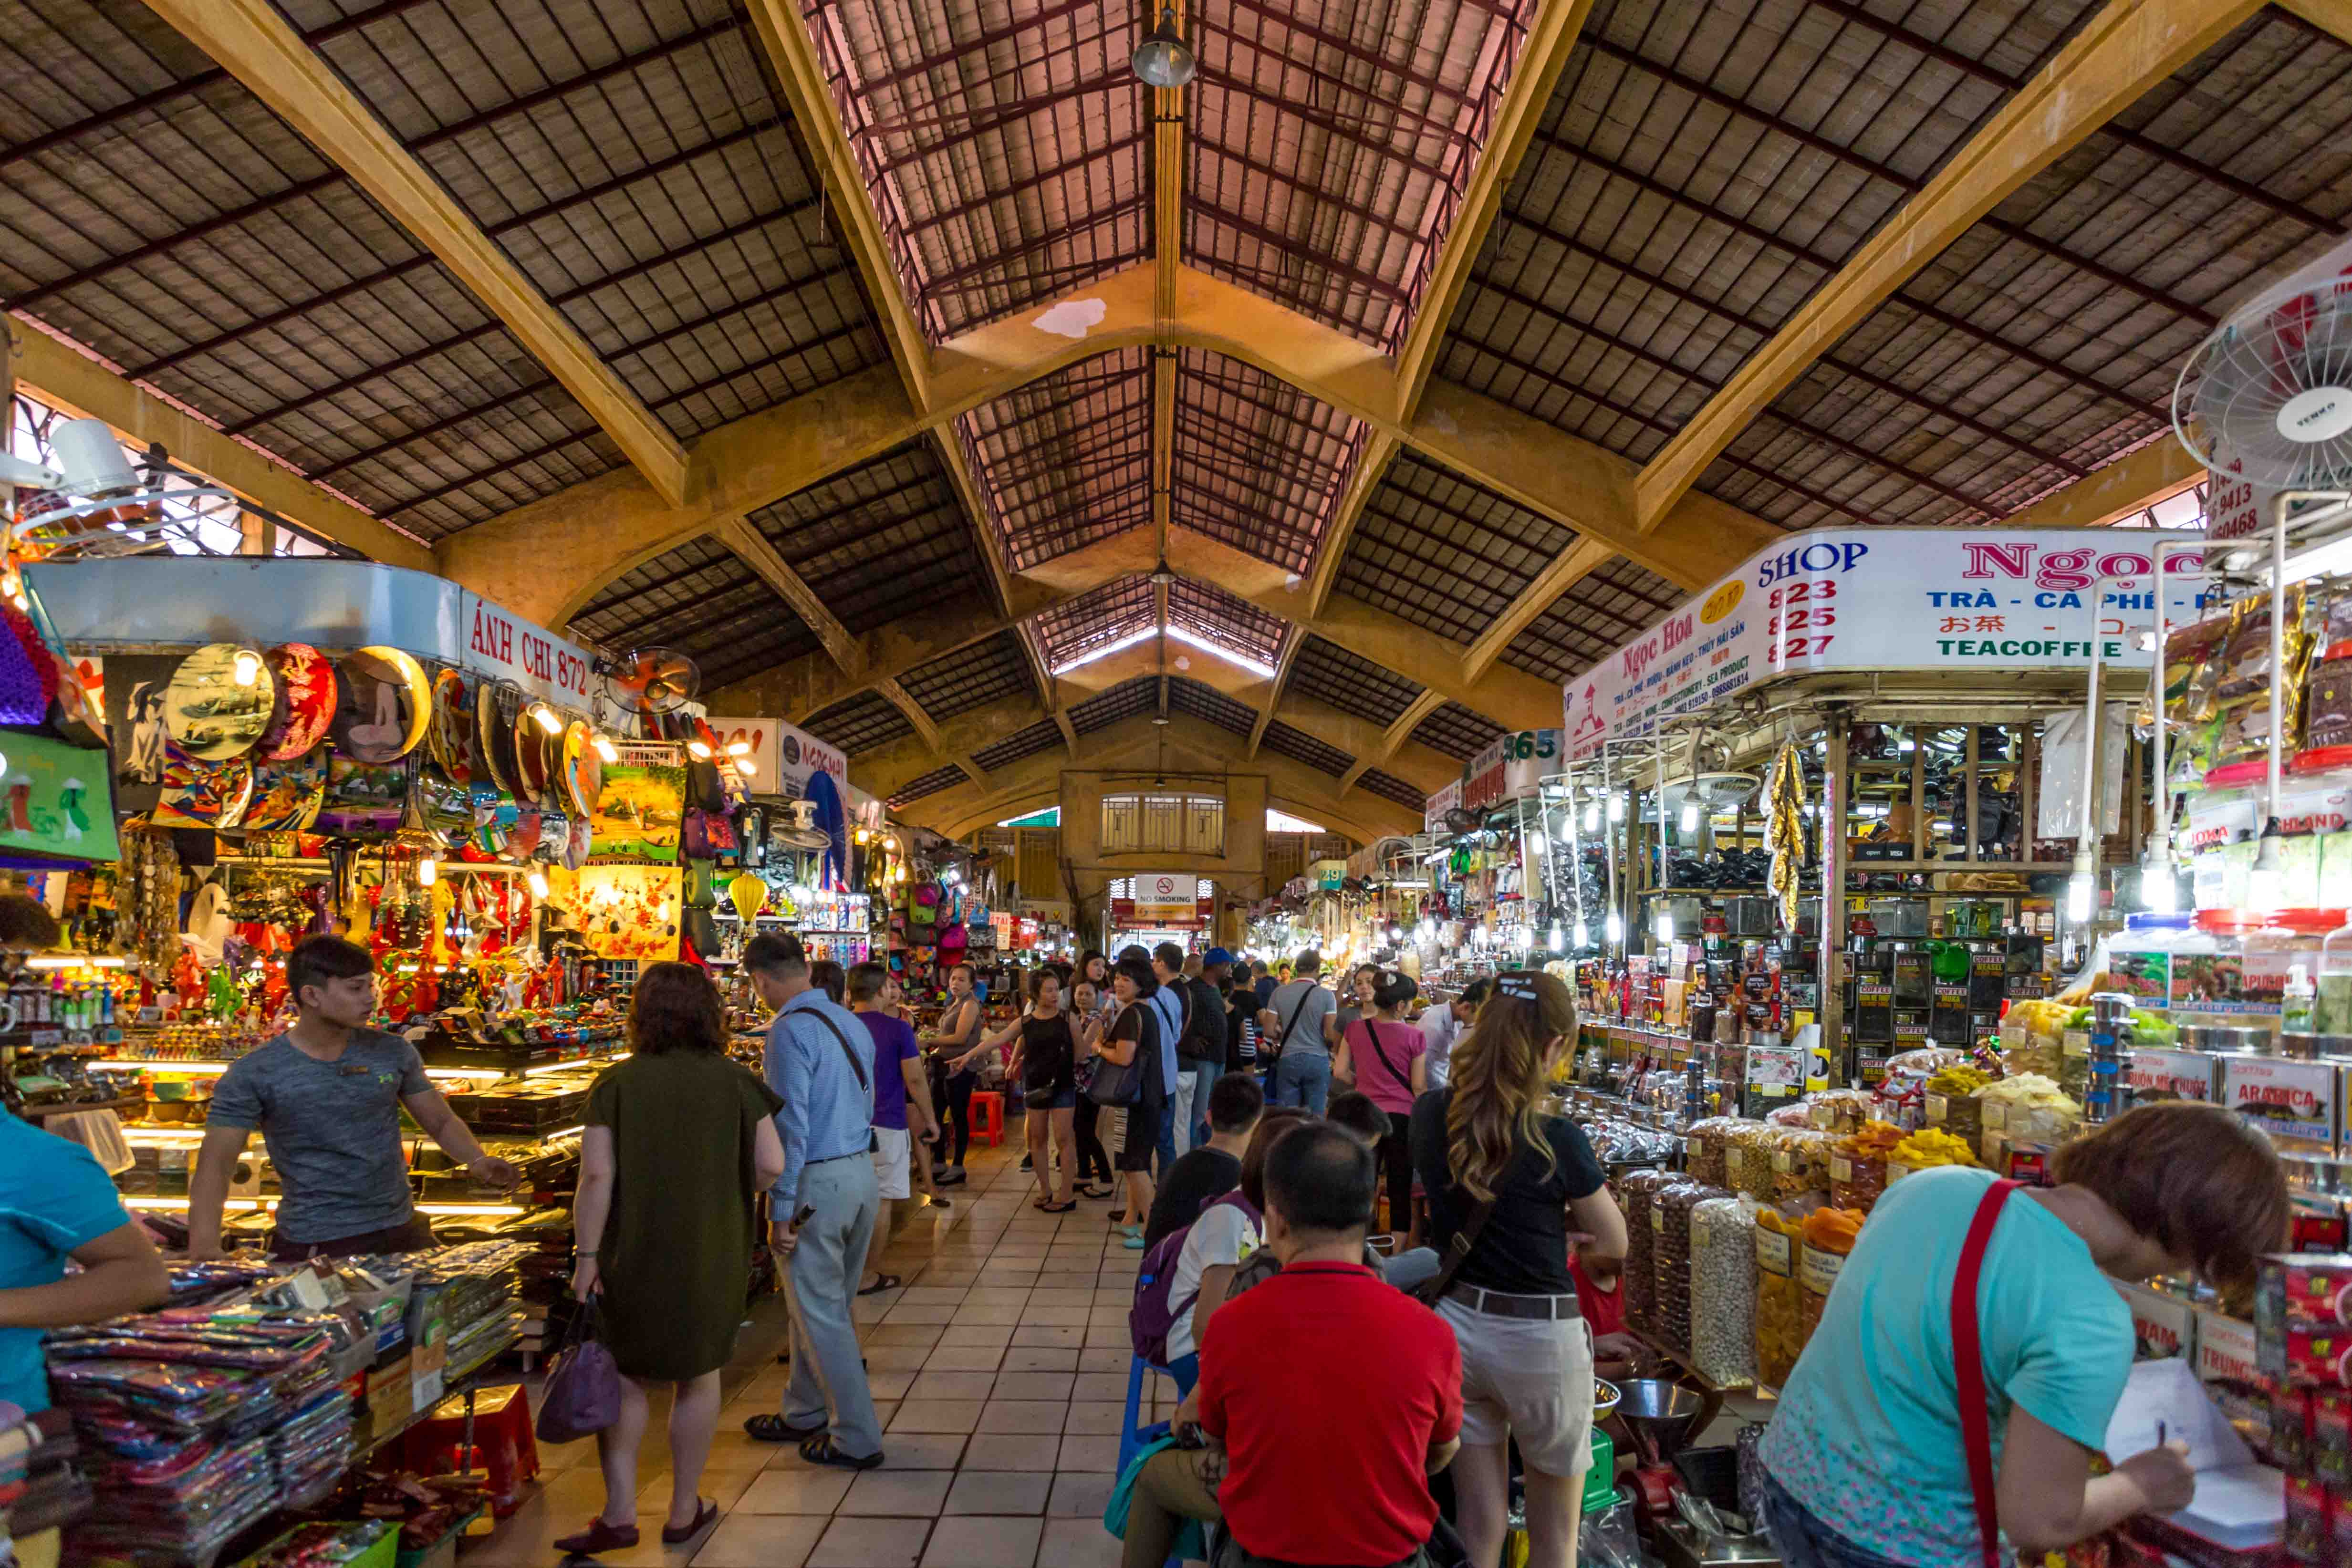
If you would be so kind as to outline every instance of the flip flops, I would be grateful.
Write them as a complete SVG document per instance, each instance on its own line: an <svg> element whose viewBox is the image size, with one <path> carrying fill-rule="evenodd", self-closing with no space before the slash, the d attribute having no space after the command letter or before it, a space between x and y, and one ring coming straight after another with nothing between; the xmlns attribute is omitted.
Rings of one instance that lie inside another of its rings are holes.
<svg viewBox="0 0 2352 1568"><path fill-rule="evenodd" d="M568 1556L593 1556L604 1552L630 1549L639 1544L640 1533L636 1526L613 1527L600 1518L593 1520L588 1529L553 1542L554 1546Z"/></svg>
<svg viewBox="0 0 2352 1568"><path fill-rule="evenodd" d="M711 1526L717 1520L719 1511L715 1500L698 1498L698 1512L691 1522L681 1530L665 1526L661 1533L664 1544L674 1545L684 1543Z"/></svg>
<svg viewBox="0 0 2352 1568"><path fill-rule="evenodd" d="M744 1419L743 1429L755 1441L772 1443L803 1443L824 1436L826 1429L822 1424L807 1427L793 1427L779 1414L764 1413Z"/></svg>
<svg viewBox="0 0 2352 1568"><path fill-rule="evenodd" d="M881 1272L873 1285L860 1289L856 1294L862 1296L869 1296L898 1288L903 1284L902 1277Z"/></svg>
<svg viewBox="0 0 2352 1568"><path fill-rule="evenodd" d="M799 1450L803 1458L810 1463L858 1471L869 1470L879 1467L884 1461L884 1455L879 1451L868 1456L852 1456L838 1448L828 1431L814 1437L802 1443Z"/></svg>

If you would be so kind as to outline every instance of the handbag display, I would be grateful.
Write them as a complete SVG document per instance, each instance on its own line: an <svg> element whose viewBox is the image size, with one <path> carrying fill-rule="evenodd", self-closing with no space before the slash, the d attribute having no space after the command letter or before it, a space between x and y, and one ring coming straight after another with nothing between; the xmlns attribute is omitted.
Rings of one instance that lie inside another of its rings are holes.
<svg viewBox="0 0 2352 1568"><path fill-rule="evenodd" d="M536 1438L544 1444L564 1444L601 1432L617 1421L621 1400L620 1374L611 1351L598 1334L599 1310L593 1295L576 1311L563 1348L550 1364L535 1423Z"/></svg>

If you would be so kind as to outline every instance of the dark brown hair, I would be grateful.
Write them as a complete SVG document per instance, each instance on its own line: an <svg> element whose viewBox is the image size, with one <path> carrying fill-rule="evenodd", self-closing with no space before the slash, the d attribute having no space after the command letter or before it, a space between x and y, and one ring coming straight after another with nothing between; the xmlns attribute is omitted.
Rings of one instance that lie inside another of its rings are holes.
<svg viewBox="0 0 2352 1568"><path fill-rule="evenodd" d="M294 946L286 960L286 977L289 994L299 1009L306 1004L302 993L310 987L372 973L375 966L370 950L348 940L320 933L304 938Z"/></svg>
<svg viewBox="0 0 2352 1568"><path fill-rule="evenodd" d="M645 966L635 982L626 1030L632 1051L649 1055L682 1051L721 1053L728 1043L719 995L715 986L699 966L669 960Z"/></svg>
<svg viewBox="0 0 2352 1568"><path fill-rule="evenodd" d="M2079 1185L2096 1195L2133 1229L2174 1254L2192 1259L2203 1279L2225 1293L2243 1291L2252 1281L2258 1258L2284 1247L2290 1231L2290 1200L2283 1168L2266 1135L2220 1106L2187 1102L2145 1104L2057 1150L2052 1164L2052 1178L2060 1185Z"/></svg>
<svg viewBox="0 0 2352 1568"><path fill-rule="evenodd" d="M1316 1118L1301 1106L1276 1106L1264 1110L1244 1155L1239 1186L1246 1200L1262 1214L1265 1209L1264 1174L1266 1157L1274 1143L1286 1133Z"/></svg>

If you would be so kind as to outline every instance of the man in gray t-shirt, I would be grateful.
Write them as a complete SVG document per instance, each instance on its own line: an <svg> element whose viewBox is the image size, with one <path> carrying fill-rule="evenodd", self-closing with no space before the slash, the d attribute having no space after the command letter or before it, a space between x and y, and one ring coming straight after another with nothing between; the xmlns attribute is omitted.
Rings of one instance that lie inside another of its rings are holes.
<svg viewBox="0 0 2352 1568"><path fill-rule="evenodd" d="M1305 1106L1319 1116L1324 1113L1328 1092L1337 997L1320 983L1320 954L1311 951L1300 955L1294 966L1296 978L1276 988L1267 1008L1260 1012L1261 1054L1269 1049L1280 1051L1268 1088L1267 1104Z"/></svg>
<svg viewBox="0 0 2352 1568"><path fill-rule="evenodd" d="M313 936L298 945L288 959L288 982L300 1015L293 1028L232 1064L216 1087L190 1190L190 1255L196 1259L221 1257L221 1218L230 1174L252 1131L260 1130L281 1188L271 1249L276 1257L341 1256L414 1249L433 1244L429 1225L415 1213L400 1133L401 1108L480 1182L511 1187L518 1175L509 1161L488 1155L429 1082L415 1047L398 1036L363 1027L373 1009L373 961L366 950L337 937Z"/></svg>

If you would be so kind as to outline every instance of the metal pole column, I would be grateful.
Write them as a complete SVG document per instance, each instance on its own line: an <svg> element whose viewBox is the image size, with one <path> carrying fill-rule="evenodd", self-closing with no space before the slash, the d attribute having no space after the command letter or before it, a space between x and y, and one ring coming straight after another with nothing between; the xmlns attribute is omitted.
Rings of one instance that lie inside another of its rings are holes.
<svg viewBox="0 0 2352 1568"><path fill-rule="evenodd" d="M1846 865L1845 819L1848 802L1848 720L1844 709L1831 709L1825 716L1826 757L1819 827L1822 883L1820 927L1819 1014L1823 1046L1849 1084L1855 1081L1858 1070L1843 1040L1844 921L1843 885Z"/></svg>

